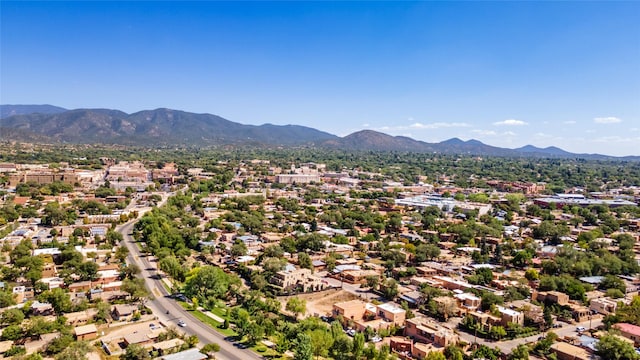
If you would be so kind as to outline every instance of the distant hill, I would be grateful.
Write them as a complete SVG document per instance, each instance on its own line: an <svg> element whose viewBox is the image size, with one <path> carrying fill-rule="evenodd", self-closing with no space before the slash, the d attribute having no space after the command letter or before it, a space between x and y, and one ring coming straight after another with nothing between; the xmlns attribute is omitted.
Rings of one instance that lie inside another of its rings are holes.
<svg viewBox="0 0 640 360"><path fill-rule="evenodd" d="M193 145L198 146L221 145L254 146L258 145L279 146L311 146L320 149L338 149L356 151L389 151L478 155L483 156L583 158L588 159L619 159L633 161L640 161L639 155L619 158L595 154L574 154L555 147L540 148L529 145L515 149L502 148L488 145L476 140L465 141L455 138L436 143L429 143L402 136L394 136L370 130L362 130L343 137L303 126L266 124L257 126L240 124L212 114L199 114L163 108L128 114L118 110L104 109L81 109L69 110L49 105L1 105L3 117L0 121L0 140L14 140L32 142L49 142L94 143L153 146L176 145Z"/></svg>
<svg viewBox="0 0 640 360"><path fill-rule="evenodd" d="M344 137L325 141L322 145L326 147L351 150L364 150L387 151L429 152L434 150L429 144L424 142L415 140L407 137L394 136L370 130L363 130L351 134Z"/></svg>
<svg viewBox="0 0 640 360"><path fill-rule="evenodd" d="M209 145L214 144L253 143L281 145L296 145L314 143L336 138L337 136L311 128L294 125L281 126L268 124L259 126L239 124L211 114L198 114L168 109L147 110L129 114L117 110L101 109L77 109L53 114L35 113L11 116L0 120L0 126L22 130L48 137L55 141L81 143L106 143L158 145L179 144ZM3 139L6 134L0 134Z"/></svg>
<svg viewBox="0 0 640 360"><path fill-rule="evenodd" d="M552 147L540 148L530 145L526 145L526 146L519 148L513 150L523 153L538 154L550 154L558 156L570 156L575 154L568 152L556 147Z"/></svg>
<svg viewBox="0 0 640 360"><path fill-rule="evenodd" d="M63 112L68 110L63 108L51 105L0 105L0 119L15 115L36 114L34 113L45 114L54 114Z"/></svg>

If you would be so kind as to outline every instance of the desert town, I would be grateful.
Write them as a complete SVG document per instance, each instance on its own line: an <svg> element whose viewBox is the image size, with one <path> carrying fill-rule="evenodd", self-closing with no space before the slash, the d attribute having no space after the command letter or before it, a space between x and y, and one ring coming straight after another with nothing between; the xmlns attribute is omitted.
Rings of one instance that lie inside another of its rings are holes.
<svg viewBox="0 0 640 360"><path fill-rule="evenodd" d="M556 194L540 183L484 179L482 187L459 187L453 178L424 176L416 182L399 182L380 173L352 169L329 171L322 163L292 163L285 169L258 158L233 164L219 161L214 171L146 161L121 161L101 157L98 170L68 165L0 163L2 266L0 288L0 353L4 358L187 359L303 358L305 350L315 358L376 359L596 359L607 346L634 349L640 346L638 280L640 252L640 187L607 188L597 192L575 187Z"/></svg>

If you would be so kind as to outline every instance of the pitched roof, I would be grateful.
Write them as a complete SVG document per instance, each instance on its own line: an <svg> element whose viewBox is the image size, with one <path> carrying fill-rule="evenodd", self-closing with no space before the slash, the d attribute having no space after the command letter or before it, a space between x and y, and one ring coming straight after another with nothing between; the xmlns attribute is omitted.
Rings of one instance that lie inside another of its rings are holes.
<svg viewBox="0 0 640 360"><path fill-rule="evenodd" d="M614 327L618 328L620 331L631 334L635 336L640 336L640 326L632 325L634 324L624 323L619 323L614 325Z"/></svg>

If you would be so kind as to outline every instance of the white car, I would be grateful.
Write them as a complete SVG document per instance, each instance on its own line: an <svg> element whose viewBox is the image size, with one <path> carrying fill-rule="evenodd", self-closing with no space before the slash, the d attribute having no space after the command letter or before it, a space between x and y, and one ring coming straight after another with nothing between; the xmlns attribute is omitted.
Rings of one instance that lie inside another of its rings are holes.
<svg viewBox="0 0 640 360"><path fill-rule="evenodd" d="M378 336L374 336L371 340L372 342L377 343L383 340L382 339L382 338Z"/></svg>
<svg viewBox="0 0 640 360"><path fill-rule="evenodd" d="M179 320L177 323L177 325L181 327L185 327L187 326L186 322L182 321L184 320Z"/></svg>
<svg viewBox="0 0 640 360"><path fill-rule="evenodd" d="M355 336L356 332L354 329L350 329L346 331L347 335L352 336L352 337Z"/></svg>
<svg viewBox="0 0 640 360"><path fill-rule="evenodd" d="M579 325L576 329L577 332L584 332L586 329L584 327L580 326Z"/></svg>

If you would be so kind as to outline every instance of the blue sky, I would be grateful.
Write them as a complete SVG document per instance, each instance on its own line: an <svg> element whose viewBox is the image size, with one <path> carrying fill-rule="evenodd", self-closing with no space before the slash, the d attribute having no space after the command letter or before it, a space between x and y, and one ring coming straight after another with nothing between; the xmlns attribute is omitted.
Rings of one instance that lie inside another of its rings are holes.
<svg viewBox="0 0 640 360"><path fill-rule="evenodd" d="M435 143L453 137L480 140L488 144L512 148L525 145L558 146L570 151L622 155L640 155L640 2L158 2L144 1L132 2L0 1L0 104L52 104L68 108L91 107L112 108L130 112L161 107L216 114L233 121L250 124L302 124L340 135L367 128Z"/></svg>

